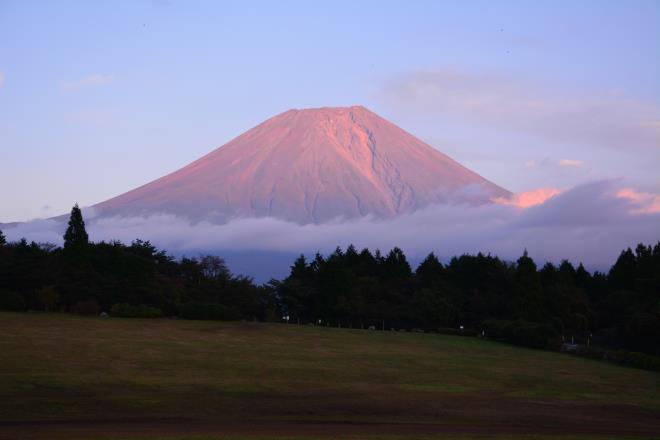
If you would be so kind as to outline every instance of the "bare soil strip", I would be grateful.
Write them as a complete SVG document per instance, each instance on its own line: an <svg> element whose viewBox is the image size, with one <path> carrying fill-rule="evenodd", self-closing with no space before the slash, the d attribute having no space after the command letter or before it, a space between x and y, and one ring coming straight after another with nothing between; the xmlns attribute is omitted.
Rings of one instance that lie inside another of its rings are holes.
<svg viewBox="0 0 660 440"><path fill-rule="evenodd" d="M343 436L372 435L539 435L597 435L638 437L648 437L660 434L660 412L631 406L615 405L577 405L554 402L523 402L506 399L489 401L486 406L476 401L463 400L460 405L448 404L447 410L434 417L425 416L419 421L406 421L413 415L394 404L389 421L380 414L377 420L315 418L313 414L302 416L295 408L275 419L274 415L251 417L244 412L216 419L168 418L133 418L5 422L0 423L0 440L33 439L81 439L160 438L190 436L308 436L332 438Z"/></svg>

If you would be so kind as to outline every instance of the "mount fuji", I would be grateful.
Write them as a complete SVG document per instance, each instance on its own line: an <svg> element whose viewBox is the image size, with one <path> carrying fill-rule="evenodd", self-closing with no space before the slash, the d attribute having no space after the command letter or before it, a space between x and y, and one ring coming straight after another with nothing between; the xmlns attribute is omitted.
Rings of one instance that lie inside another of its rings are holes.
<svg viewBox="0 0 660 440"><path fill-rule="evenodd" d="M191 220L219 223L242 217L272 217L303 224L360 217L389 218L434 204L443 203L485 204L496 198L510 198L511 193L480 176L392 123L361 106L290 110L269 119L192 163L170 174L94 206L100 216L146 216L159 213L171 214Z"/></svg>

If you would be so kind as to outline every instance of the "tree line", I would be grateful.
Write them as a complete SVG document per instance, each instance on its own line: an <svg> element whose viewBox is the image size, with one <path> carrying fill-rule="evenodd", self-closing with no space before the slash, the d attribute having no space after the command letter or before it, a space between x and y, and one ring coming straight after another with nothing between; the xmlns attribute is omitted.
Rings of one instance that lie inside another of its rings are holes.
<svg viewBox="0 0 660 440"><path fill-rule="evenodd" d="M571 341L632 350L660 355L660 241L654 246L638 245L635 250L625 249L608 273L589 273L581 263L576 268L566 259L557 266L549 262L539 268L526 251L516 262L506 262L495 256L481 254L456 256L445 265L431 252L414 271L402 250L394 247L387 255L365 249L358 252L352 245L345 250L338 248L326 258L319 254L310 262L302 255L295 261L287 279L271 282L284 313L296 322L317 322L361 328L414 329L463 334L479 334L533 347L545 347L550 342Z"/></svg>
<svg viewBox="0 0 660 440"><path fill-rule="evenodd" d="M68 226L64 236L64 244L61 248L51 244L29 243L24 239L9 244L0 231L0 309L62 311L86 314L111 313L121 316L151 317L164 315L204 319L228 319L273 320L277 318L277 306L270 291L265 287L256 285L250 278L232 275L222 259L216 256L176 259L146 241L134 240L129 246L118 241L93 243L89 241L81 211L76 204L72 210Z"/></svg>
<svg viewBox="0 0 660 440"><path fill-rule="evenodd" d="M558 265L547 263L539 268L526 251L516 262L508 262L491 255L460 255L443 264L432 252L413 270L403 250L395 248L385 254L351 246L344 250L339 248L326 257L318 253L311 261L301 255L293 264L287 278L258 285L250 278L231 274L221 258L212 255L176 259L146 241L135 240L129 246L118 241L90 243L80 209L76 205L72 210L62 247L23 240L8 243L0 230L0 308L11 310L37 310L139 317L172 316L194 319L253 320L363 328L429 331L485 336L534 347L543 347L569 340L583 343L660 355L660 243L624 250L607 273L587 271L581 263L576 267L566 259Z"/></svg>

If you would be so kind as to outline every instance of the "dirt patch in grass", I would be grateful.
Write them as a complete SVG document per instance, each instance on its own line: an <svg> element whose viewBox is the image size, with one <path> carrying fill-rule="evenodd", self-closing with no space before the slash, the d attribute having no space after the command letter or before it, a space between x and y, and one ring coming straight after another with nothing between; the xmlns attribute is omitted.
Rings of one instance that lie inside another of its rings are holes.
<svg viewBox="0 0 660 440"><path fill-rule="evenodd" d="M161 438L191 436L305 436L328 438L365 435L474 435L499 436L508 434L609 436L642 437L660 434L660 412L628 405L589 405L564 402L520 400L497 396L466 394L451 396L406 393L398 397L348 395L278 396L256 396L238 401L226 401L230 406L222 408L207 408L208 413L202 418L187 417L99 418L80 420L65 420L6 422L0 423L0 439L104 439L127 438Z"/></svg>

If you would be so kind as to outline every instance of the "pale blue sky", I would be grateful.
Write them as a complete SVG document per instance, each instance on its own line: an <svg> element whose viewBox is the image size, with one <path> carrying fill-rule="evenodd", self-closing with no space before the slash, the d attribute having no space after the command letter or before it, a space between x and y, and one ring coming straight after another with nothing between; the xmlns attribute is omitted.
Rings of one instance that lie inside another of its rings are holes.
<svg viewBox="0 0 660 440"><path fill-rule="evenodd" d="M68 211L74 201L87 206L123 192L183 166L271 116L291 108L363 104L512 192L543 186L565 188L591 180L622 177L635 186L654 193L660 191L660 1L442 2L437 1L363 2L262 2L126 1L88 2L0 0L0 222L55 215Z"/></svg>

